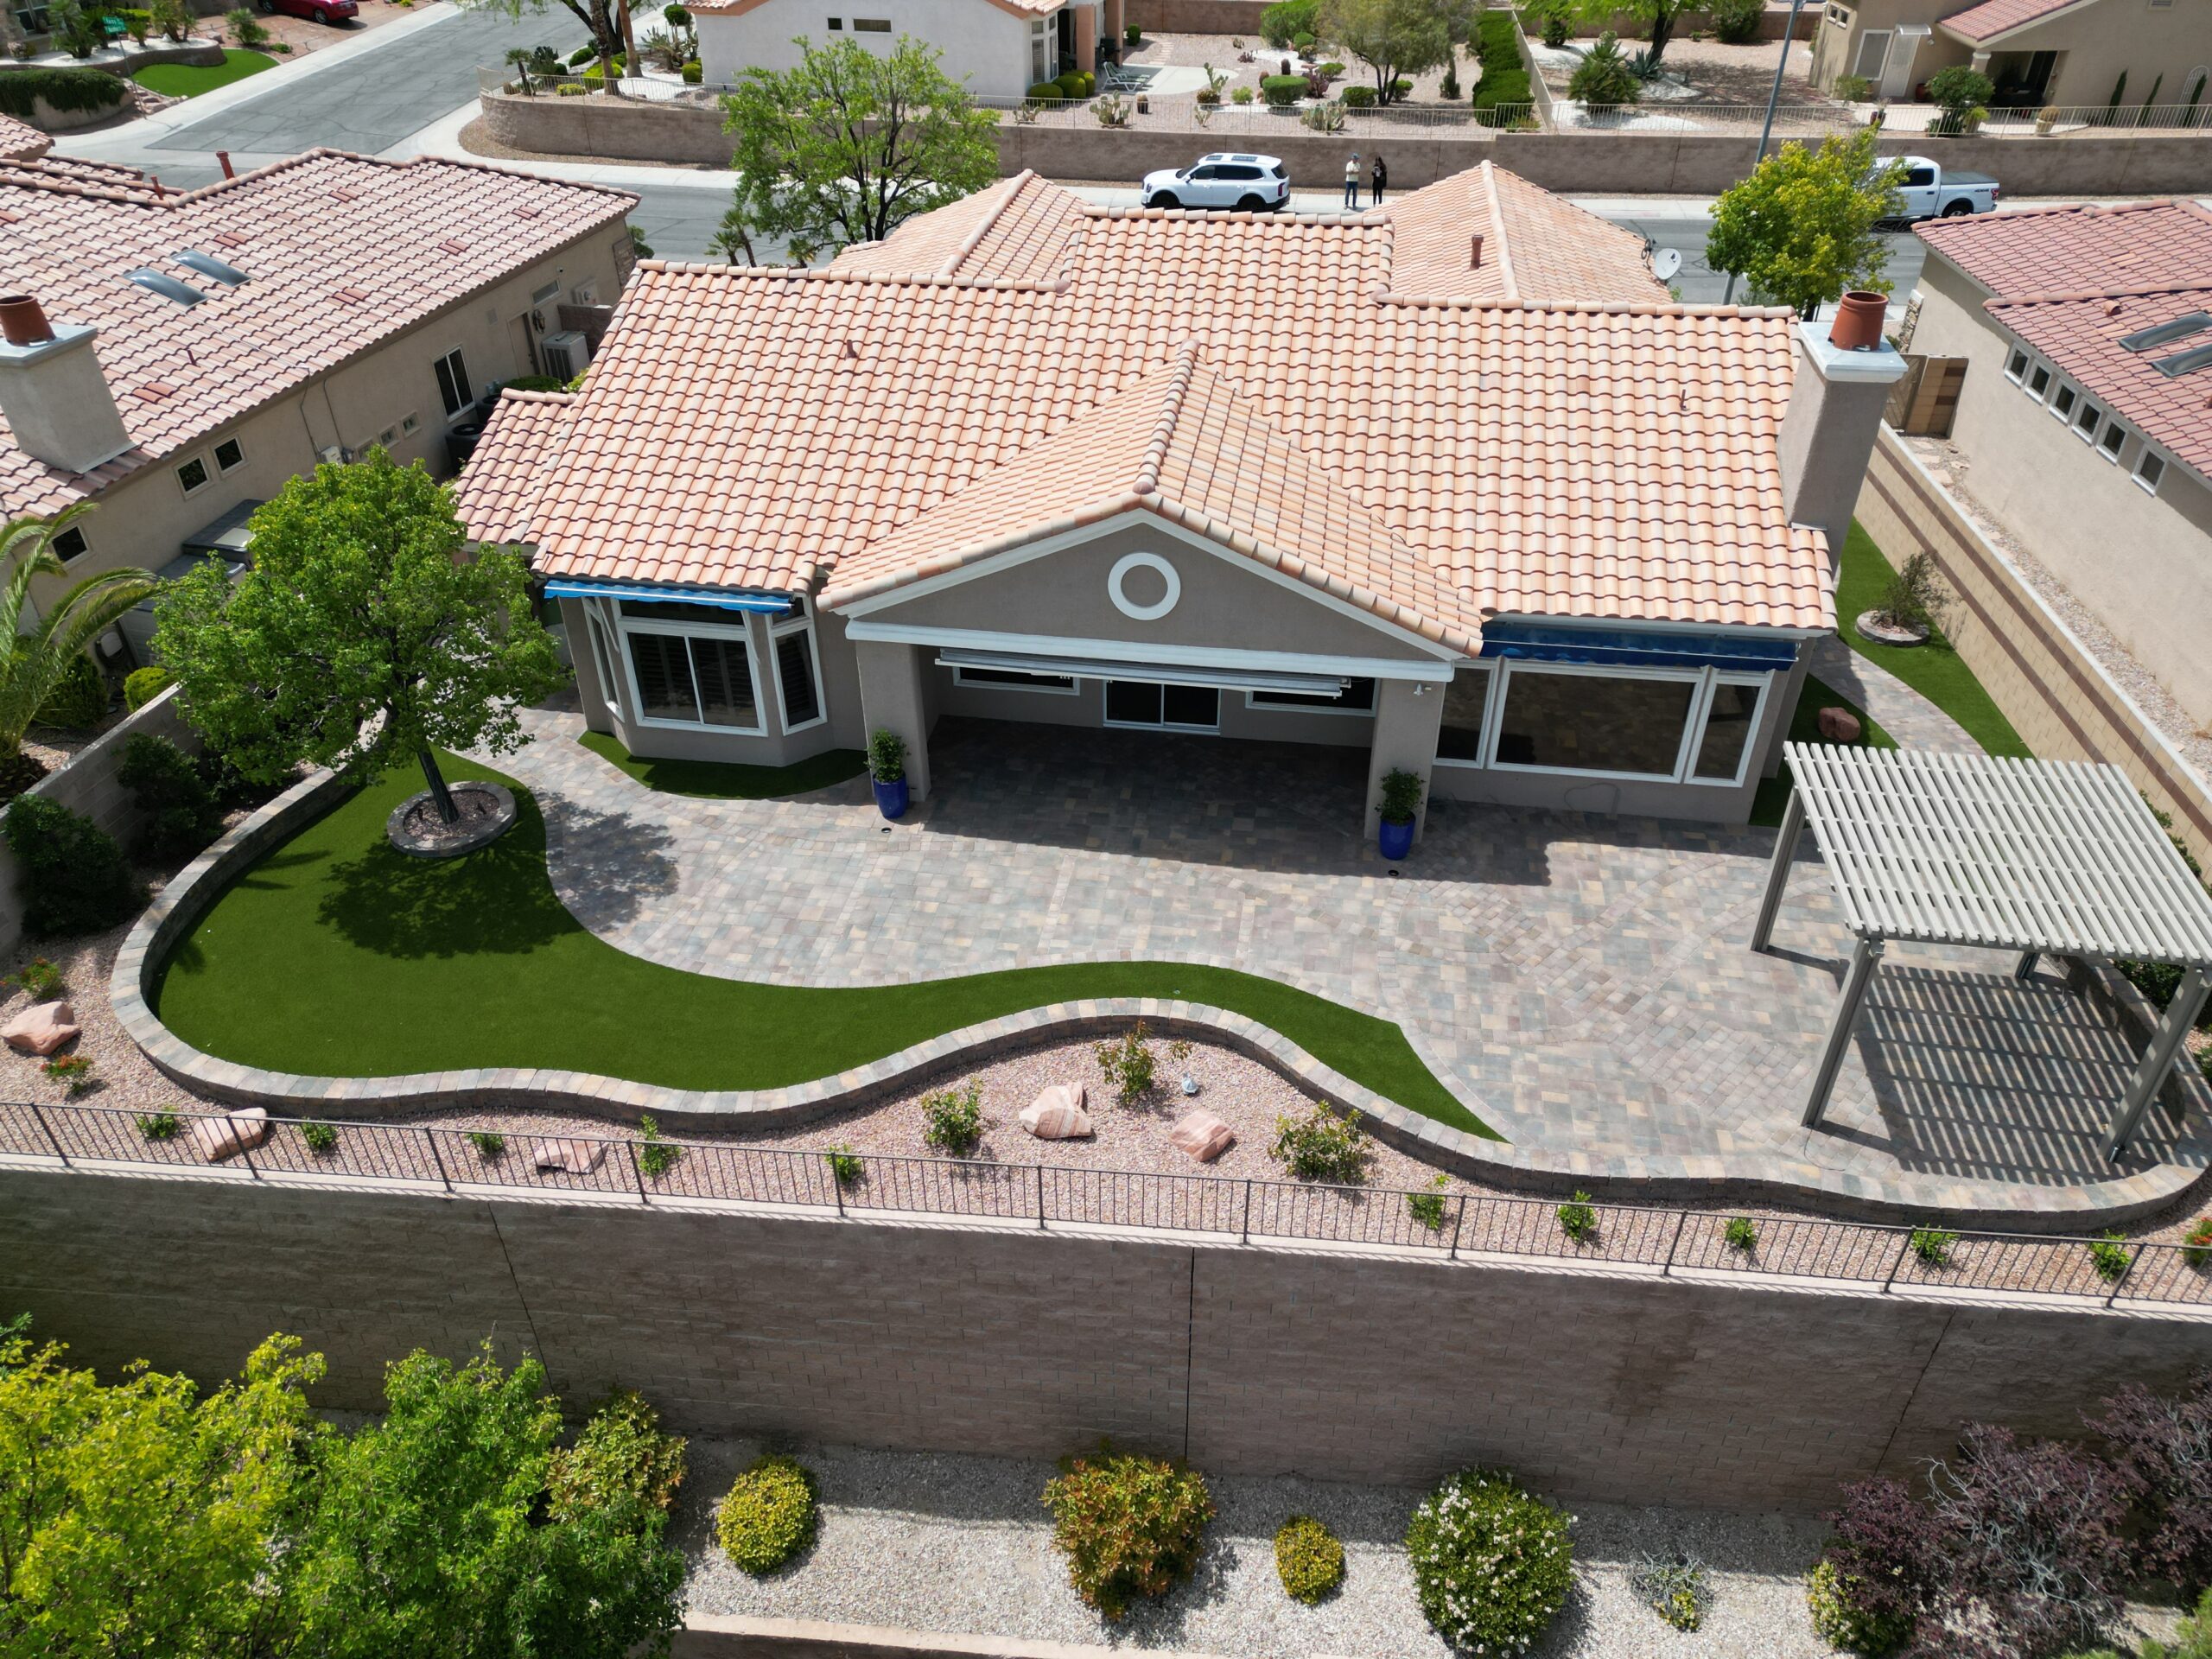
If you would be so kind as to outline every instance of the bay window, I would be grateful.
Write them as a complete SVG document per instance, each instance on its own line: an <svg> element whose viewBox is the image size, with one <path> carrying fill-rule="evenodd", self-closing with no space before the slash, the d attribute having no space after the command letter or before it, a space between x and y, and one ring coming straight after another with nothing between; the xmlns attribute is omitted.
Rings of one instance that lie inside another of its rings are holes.
<svg viewBox="0 0 2212 1659"><path fill-rule="evenodd" d="M620 604L620 628L629 677L629 699L633 717L649 723L703 727L750 733L761 733L760 695L743 613L714 607L670 601L623 600Z"/></svg>
<svg viewBox="0 0 2212 1659"><path fill-rule="evenodd" d="M1750 774L1770 674L1699 668L1611 668L1497 658L1462 666L1446 689L1438 748L1440 764L1725 786L1741 785Z"/></svg>
<svg viewBox="0 0 2212 1659"><path fill-rule="evenodd" d="M783 731L790 733L818 724L826 718L811 621L802 608L794 618L780 620L771 626Z"/></svg>

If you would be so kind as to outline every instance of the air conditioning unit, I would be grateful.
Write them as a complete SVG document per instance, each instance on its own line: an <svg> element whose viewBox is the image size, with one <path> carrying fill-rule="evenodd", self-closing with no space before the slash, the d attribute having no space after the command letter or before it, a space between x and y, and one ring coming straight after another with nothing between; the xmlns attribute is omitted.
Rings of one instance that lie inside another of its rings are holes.
<svg viewBox="0 0 2212 1659"><path fill-rule="evenodd" d="M565 382L582 373L591 359L587 336L580 330L565 330L543 336L540 342L545 375Z"/></svg>
<svg viewBox="0 0 2212 1659"><path fill-rule="evenodd" d="M334 444L321 448L317 453L320 461L327 464L342 465L350 463L353 458L352 453L343 446Z"/></svg>

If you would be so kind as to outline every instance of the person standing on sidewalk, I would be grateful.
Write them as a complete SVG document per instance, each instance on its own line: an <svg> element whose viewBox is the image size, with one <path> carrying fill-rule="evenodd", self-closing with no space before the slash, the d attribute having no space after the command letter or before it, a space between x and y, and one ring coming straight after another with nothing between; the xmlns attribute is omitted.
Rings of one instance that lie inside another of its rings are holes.
<svg viewBox="0 0 2212 1659"><path fill-rule="evenodd" d="M1344 194L1343 205L1346 209L1356 210L1360 207L1360 158L1357 152L1353 152L1346 163L1344 175Z"/></svg>
<svg viewBox="0 0 2212 1659"><path fill-rule="evenodd" d="M1383 160L1378 153L1373 158L1370 172L1372 192L1372 206L1379 207L1382 204L1387 183L1387 169Z"/></svg>

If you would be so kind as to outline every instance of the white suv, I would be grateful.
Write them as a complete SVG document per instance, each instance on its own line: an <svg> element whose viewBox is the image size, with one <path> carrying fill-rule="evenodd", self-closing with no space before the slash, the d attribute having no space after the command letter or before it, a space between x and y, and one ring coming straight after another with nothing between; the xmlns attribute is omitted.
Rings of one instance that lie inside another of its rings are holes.
<svg viewBox="0 0 2212 1659"><path fill-rule="evenodd" d="M1276 211L1287 204L1290 188L1284 163L1277 157L1252 154L1216 153L1205 156L1187 168L1160 170L1145 175L1141 188L1142 206L1160 208L1223 208L1255 212Z"/></svg>

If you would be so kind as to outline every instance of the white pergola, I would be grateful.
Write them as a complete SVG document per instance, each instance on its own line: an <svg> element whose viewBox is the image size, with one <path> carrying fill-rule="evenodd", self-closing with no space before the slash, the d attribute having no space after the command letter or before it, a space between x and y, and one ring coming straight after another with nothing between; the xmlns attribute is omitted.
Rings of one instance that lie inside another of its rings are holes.
<svg viewBox="0 0 2212 1659"><path fill-rule="evenodd" d="M2184 973L2112 1121L2106 1154L2116 1160L2177 1058L2212 987L2212 902L2124 773L2109 765L1789 743L1784 748L1794 784L1751 945L1767 948L1798 843L1808 823L1827 865L1855 942L1839 1007L1808 1096L1803 1123L1821 1122L1877 963L1891 940L1986 947L2021 952L2016 976L2025 980L2042 954L2153 961L2180 965Z"/></svg>

